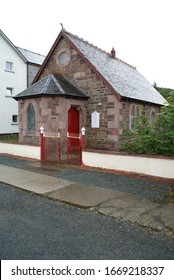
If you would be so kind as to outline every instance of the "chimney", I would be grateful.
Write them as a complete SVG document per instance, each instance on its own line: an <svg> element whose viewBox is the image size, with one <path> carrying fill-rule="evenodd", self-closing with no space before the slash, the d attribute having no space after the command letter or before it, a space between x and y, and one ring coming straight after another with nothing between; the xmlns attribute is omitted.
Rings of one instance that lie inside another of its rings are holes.
<svg viewBox="0 0 174 280"><path fill-rule="evenodd" d="M111 51L111 55L114 59L115 58L116 52L114 48L114 46Z"/></svg>

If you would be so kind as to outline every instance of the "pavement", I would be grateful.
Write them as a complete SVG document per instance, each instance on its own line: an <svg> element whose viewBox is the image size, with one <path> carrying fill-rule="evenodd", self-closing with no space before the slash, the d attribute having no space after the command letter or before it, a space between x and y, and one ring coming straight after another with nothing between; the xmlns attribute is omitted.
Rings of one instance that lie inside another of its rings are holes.
<svg viewBox="0 0 174 280"><path fill-rule="evenodd" d="M39 168L35 168L34 172L30 170L24 170L22 166L17 168L4 164L0 164L0 181L18 188L38 194L57 201L67 203L79 207L89 209L92 211L115 218L128 221L137 225L145 227L157 232L160 232L174 237L174 203L169 202L159 202L149 198L144 197L140 197L136 195L112 189L99 187L75 182L55 177L51 174L58 168L62 168L55 165L50 165L50 172L44 172L44 169ZM33 161L33 166L39 167L39 162L35 164Z"/></svg>

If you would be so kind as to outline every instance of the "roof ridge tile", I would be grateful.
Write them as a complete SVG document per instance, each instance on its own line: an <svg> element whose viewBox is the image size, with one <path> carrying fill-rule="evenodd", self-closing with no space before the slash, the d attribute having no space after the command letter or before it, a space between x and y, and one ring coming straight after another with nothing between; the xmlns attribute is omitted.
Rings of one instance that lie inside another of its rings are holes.
<svg viewBox="0 0 174 280"><path fill-rule="evenodd" d="M57 80L55 76L53 75L52 74L52 78L55 83L59 89L64 95L65 93L65 92L61 85L60 84Z"/></svg>
<svg viewBox="0 0 174 280"><path fill-rule="evenodd" d="M45 93L48 87L51 80L51 78L52 74L51 74L47 76L46 75L46 80L45 84L43 88L43 93Z"/></svg>

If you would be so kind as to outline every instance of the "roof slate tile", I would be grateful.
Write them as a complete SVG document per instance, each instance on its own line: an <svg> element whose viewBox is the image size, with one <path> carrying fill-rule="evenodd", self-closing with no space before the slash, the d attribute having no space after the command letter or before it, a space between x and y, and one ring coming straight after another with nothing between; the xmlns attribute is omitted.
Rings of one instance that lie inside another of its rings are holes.
<svg viewBox="0 0 174 280"><path fill-rule="evenodd" d="M110 54L106 52L76 36L64 30L65 34L69 39L83 55L96 69L107 81L114 89L118 93L123 97L144 101L161 105L165 105L166 101L160 94L137 70L137 69L130 65L117 58L113 58Z"/></svg>
<svg viewBox="0 0 174 280"><path fill-rule="evenodd" d="M45 58L46 57L42 55L28 50L18 47L16 47L26 59L28 62L40 65L42 64Z"/></svg>
<svg viewBox="0 0 174 280"><path fill-rule="evenodd" d="M13 97L17 100L21 98L28 98L46 96L58 96L73 97L88 98L88 96L64 77L60 76L56 78L53 74L49 74L49 75L40 80L25 90Z"/></svg>

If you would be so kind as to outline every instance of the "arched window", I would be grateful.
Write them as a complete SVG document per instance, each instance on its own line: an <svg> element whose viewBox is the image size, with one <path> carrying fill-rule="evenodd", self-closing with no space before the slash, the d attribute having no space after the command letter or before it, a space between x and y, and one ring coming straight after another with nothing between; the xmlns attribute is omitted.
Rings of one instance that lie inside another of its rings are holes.
<svg viewBox="0 0 174 280"><path fill-rule="evenodd" d="M27 110L27 130L30 131L35 131L35 111L34 106L30 103Z"/></svg>
<svg viewBox="0 0 174 280"><path fill-rule="evenodd" d="M152 111L150 113L150 117L152 124L155 120L155 113L156 112Z"/></svg>
<svg viewBox="0 0 174 280"><path fill-rule="evenodd" d="M135 117L137 113L137 109L135 105L133 105L130 107L129 120L129 127L130 129L134 129L135 127Z"/></svg>

